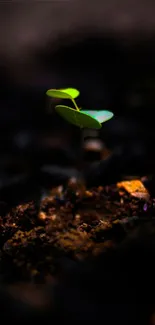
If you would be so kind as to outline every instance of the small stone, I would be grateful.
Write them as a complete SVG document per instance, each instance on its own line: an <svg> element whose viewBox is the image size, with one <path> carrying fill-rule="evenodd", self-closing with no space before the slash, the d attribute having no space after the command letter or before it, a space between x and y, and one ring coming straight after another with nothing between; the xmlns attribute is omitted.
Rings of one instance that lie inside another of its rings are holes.
<svg viewBox="0 0 155 325"><path fill-rule="evenodd" d="M81 217L78 213L75 217L75 218L77 221L80 220Z"/></svg>
<svg viewBox="0 0 155 325"><path fill-rule="evenodd" d="M93 193L89 191L85 191L86 198L87 197L92 197L93 195Z"/></svg>
<svg viewBox="0 0 155 325"><path fill-rule="evenodd" d="M56 220L56 214L54 214L49 218L53 221Z"/></svg>
<svg viewBox="0 0 155 325"><path fill-rule="evenodd" d="M124 196L124 192L123 191L119 191L119 195L122 196Z"/></svg>
<svg viewBox="0 0 155 325"><path fill-rule="evenodd" d="M47 218L46 214L44 212L40 212L39 215L39 219L44 220Z"/></svg>
<svg viewBox="0 0 155 325"><path fill-rule="evenodd" d="M60 195L63 191L63 186L61 184L59 187L58 185L57 191Z"/></svg>
<svg viewBox="0 0 155 325"><path fill-rule="evenodd" d="M121 205L122 204L124 204L124 201L122 197L120 200Z"/></svg>

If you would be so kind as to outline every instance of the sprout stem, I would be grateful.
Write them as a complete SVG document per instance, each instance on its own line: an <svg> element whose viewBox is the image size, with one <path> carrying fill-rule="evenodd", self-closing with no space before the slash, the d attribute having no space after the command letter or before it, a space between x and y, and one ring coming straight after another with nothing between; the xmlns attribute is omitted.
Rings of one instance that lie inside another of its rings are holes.
<svg viewBox="0 0 155 325"><path fill-rule="evenodd" d="M79 111L79 109L74 99L72 97L71 99L77 111Z"/></svg>

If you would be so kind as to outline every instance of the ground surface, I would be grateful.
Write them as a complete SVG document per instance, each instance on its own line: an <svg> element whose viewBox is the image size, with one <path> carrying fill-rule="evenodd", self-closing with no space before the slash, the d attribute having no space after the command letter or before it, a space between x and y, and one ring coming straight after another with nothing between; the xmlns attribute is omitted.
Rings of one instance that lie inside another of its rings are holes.
<svg viewBox="0 0 155 325"><path fill-rule="evenodd" d="M145 222L153 219L155 213L154 200L151 198L147 199L133 197L124 190L118 188L116 185L107 187L100 187L88 190L80 183L70 182L67 190L59 187L51 191L50 195L41 201L40 210L39 215L34 202L30 202L13 208L8 214L0 219L0 229L1 233L0 242L0 252L1 256L0 271L4 281L11 283L19 281L24 281L32 283L45 283L50 276L57 277L62 271L65 261L83 261L90 260L95 257L108 250L111 250L124 240L127 234L135 228Z"/></svg>

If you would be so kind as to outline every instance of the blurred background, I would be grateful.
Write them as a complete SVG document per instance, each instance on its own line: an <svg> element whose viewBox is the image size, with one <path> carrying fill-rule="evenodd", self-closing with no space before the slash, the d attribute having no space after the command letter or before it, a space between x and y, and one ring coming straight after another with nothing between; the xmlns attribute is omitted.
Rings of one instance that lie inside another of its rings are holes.
<svg viewBox="0 0 155 325"><path fill-rule="evenodd" d="M110 182L114 182L117 177L127 175L155 175L155 124L154 120L155 98L155 2L151 0L57 0L53 1L41 0L0 0L0 174L0 215L5 214L7 208L4 202L9 199L11 203L41 195L40 184L44 186L62 182L71 176L77 176L79 171L85 169L85 163L104 159L112 153L114 157L107 161L104 168L104 164L96 167L102 169L102 179L98 173L100 183L105 179ZM85 109L111 110L114 114L114 118L104 124L100 132L82 131L66 122L54 112L54 103L45 94L48 88L74 87L80 89L80 96L77 101L78 105ZM41 307L42 297L33 287L26 299L28 307L20 299L25 289L20 289L20 296L16 287L15 304L10 303L13 317L17 314L18 320L23 322L23 309L26 322L30 314L27 311L31 302L33 307ZM1 301L2 310L6 302L3 294ZM142 258L144 265L149 265L146 257ZM41 317L37 310L31 317ZM101 277L97 276L93 279L105 279L100 270ZM9 313L5 313L5 319L10 317L10 308ZM74 294L69 291L70 296L72 301ZM123 306L124 315L127 310ZM152 282L147 287L151 289ZM66 292L64 288L62 298ZM88 153L93 150L93 154ZM11 300L13 295L11 291Z"/></svg>
<svg viewBox="0 0 155 325"><path fill-rule="evenodd" d="M102 151L101 159L114 150L119 152L120 162L125 155L130 162L126 168L125 173L139 175L139 168L142 174L154 174L155 156L154 147L155 141L154 120L155 94L155 3L150 0L126 0L90 1L86 0L38 1L15 1L0 1L0 88L0 145L1 153L0 160L1 188L13 175L33 173L33 171L46 166L76 167L80 165L84 143L84 137L91 136L99 137L102 141ZM104 109L114 111L115 118L104 124L100 133L83 134L79 129L65 122L53 111L54 104L44 95L48 88L74 87L79 89L81 94L77 102L81 106L86 109Z"/></svg>

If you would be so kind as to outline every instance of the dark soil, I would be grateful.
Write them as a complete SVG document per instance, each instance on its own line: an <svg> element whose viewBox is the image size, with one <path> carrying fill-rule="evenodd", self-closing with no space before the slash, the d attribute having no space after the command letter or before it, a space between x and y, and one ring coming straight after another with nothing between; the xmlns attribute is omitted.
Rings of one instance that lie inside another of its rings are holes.
<svg viewBox="0 0 155 325"><path fill-rule="evenodd" d="M99 322L103 319L103 324L108 325L113 324L116 320L120 324L155 324L150 322L153 317L155 302L150 296L155 290L154 279L155 269L154 265L155 249L155 202L153 198L134 197L115 185L88 189L82 183L71 180L66 188L58 187L52 190L48 196L41 200L40 211L38 215L38 202L33 201L16 206L5 214L5 208L3 203L3 215L0 219L0 228L1 232L0 241L0 312L5 321L15 321L16 324L41 321L47 323L53 320L75 324L83 321L88 322L92 321Z"/></svg>
<svg viewBox="0 0 155 325"><path fill-rule="evenodd" d="M113 249L125 239L126 235L138 226L151 220L152 221L155 214L154 200L150 198L147 202L143 199L135 198L115 186L100 187L87 190L82 183L70 182L66 190L60 187L52 190L49 196L41 201L39 216L35 202L30 202L13 208L10 212L0 219L0 226L1 234L0 241L1 257L0 270L3 282L10 283L24 281L32 283L46 283L49 276L53 276L57 278L65 266L65 261L89 261L103 253Z"/></svg>

